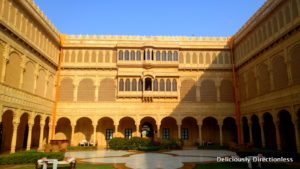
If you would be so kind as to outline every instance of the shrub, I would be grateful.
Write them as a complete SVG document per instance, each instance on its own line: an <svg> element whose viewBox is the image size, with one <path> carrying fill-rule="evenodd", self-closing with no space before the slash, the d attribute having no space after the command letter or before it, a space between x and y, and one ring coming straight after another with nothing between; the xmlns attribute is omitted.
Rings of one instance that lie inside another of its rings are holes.
<svg viewBox="0 0 300 169"><path fill-rule="evenodd" d="M93 150L97 150L97 147L95 146L68 146L67 149L69 151L84 151Z"/></svg>
<svg viewBox="0 0 300 169"><path fill-rule="evenodd" d="M115 150L128 150L130 146L129 143L129 139L122 138L116 137L114 138L112 138L109 142L109 148Z"/></svg>
<svg viewBox="0 0 300 169"><path fill-rule="evenodd" d="M225 150L223 149L227 150L228 148L228 146L223 145L223 146L216 144L212 144L214 145L202 145L198 146L198 149L211 150Z"/></svg>
<svg viewBox="0 0 300 169"><path fill-rule="evenodd" d="M138 150L143 151L157 151L161 149L161 147L159 146L151 145L149 146L142 146L138 148Z"/></svg>
<svg viewBox="0 0 300 169"><path fill-rule="evenodd" d="M138 150L140 146L141 147L149 146L151 145L151 141L148 139L137 137L131 137L133 138L129 139L129 145L130 145L129 149L134 150Z"/></svg>
<svg viewBox="0 0 300 169"><path fill-rule="evenodd" d="M180 149L182 148L182 144L181 141L176 139L171 139L173 140L162 140L161 147L163 149Z"/></svg>
<svg viewBox="0 0 300 169"><path fill-rule="evenodd" d="M15 164L30 163L34 163L35 161L44 157L46 157L50 159L54 159L63 160L64 158L64 153L60 152L53 152L49 153L33 151L26 151L22 152L17 152L13 154L1 155L0 158L0 165L11 164Z"/></svg>

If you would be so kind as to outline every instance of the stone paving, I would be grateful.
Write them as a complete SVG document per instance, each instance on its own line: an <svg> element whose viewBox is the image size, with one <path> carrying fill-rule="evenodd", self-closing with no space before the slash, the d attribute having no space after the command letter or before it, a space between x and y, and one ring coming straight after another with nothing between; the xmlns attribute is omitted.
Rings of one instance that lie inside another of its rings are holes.
<svg viewBox="0 0 300 169"><path fill-rule="evenodd" d="M101 150L96 151L76 152L67 152L66 155L68 157L74 157L78 159L82 162L89 163L108 163L112 164L121 163L125 163L126 167L134 169L174 169L182 167L186 163L192 163L212 161L216 161L216 157L221 156L231 156L237 154L234 152L223 150L181 150L161 152L141 153L123 151Z"/></svg>

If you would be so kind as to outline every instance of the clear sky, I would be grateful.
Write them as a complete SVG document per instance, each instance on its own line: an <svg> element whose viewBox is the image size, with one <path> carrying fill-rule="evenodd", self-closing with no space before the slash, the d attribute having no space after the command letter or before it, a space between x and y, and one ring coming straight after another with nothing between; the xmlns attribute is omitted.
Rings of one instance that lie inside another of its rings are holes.
<svg viewBox="0 0 300 169"><path fill-rule="evenodd" d="M36 3L58 29L60 32L68 34L100 34L123 35L164 35L169 36L174 35L195 36L229 36L234 34L254 13L266 0L35 0Z"/></svg>

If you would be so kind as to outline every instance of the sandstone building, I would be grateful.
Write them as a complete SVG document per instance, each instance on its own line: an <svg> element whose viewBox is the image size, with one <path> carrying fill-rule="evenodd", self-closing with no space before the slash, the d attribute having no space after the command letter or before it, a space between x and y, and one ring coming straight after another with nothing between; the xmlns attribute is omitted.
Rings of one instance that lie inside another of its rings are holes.
<svg viewBox="0 0 300 169"><path fill-rule="evenodd" d="M103 148L111 137L126 137L141 136L142 131L147 130L147 137L158 139L182 139L187 146L209 140L218 144L225 145L231 142L247 143L252 142L254 146L300 152L300 29L300 0L269 0L231 37L195 37L173 36L120 36L98 35L62 35L52 24L32 0L0 0L0 152L13 152L24 149L40 148L52 139L69 141L71 145L76 145L83 139L95 141Z"/></svg>

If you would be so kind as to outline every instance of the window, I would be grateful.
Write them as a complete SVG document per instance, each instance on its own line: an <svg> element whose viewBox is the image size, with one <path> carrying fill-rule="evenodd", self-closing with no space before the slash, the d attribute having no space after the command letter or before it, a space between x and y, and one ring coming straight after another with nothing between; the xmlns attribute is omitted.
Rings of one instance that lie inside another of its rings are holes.
<svg viewBox="0 0 300 169"><path fill-rule="evenodd" d="M158 82L156 78L153 83L153 85L154 91L158 91Z"/></svg>
<svg viewBox="0 0 300 169"><path fill-rule="evenodd" d="M120 79L119 84L119 91L124 91L124 83L123 79Z"/></svg>
<svg viewBox="0 0 300 169"><path fill-rule="evenodd" d="M162 139L166 140L170 139L170 129L168 128L163 128L162 137Z"/></svg>
<svg viewBox="0 0 300 169"><path fill-rule="evenodd" d="M176 50L174 53L174 59L172 60L177 61L178 61L178 52Z"/></svg>
<svg viewBox="0 0 300 169"><path fill-rule="evenodd" d="M127 49L125 52L125 60L129 60L129 51Z"/></svg>
<svg viewBox="0 0 300 169"><path fill-rule="evenodd" d="M168 61L172 61L172 52L170 51L168 51Z"/></svg>
<svg viewBox="0 0 300 169"><path fill-rule="evenodd" d="M133 79L132 82L132 91L136 91L137 89L137 83L136 79Z"/></svg>
<svg viewBox="0 0 300 169"><path fill-rule="evenodd" d="M188 63L190 63L190 54L188 52L186 55L186 63L190 64Z"/></svg>
<svg viewBox="0 0 300 169"><path fill-rule="evenodd" d="M163 79L161 79L160 82L160 91L164 91L165 89L165 84Z"/></svg>
<svg viewBox="0 0 300 169"><path fill-rule="evenodd" d="M130 80L128 79L126 79L125 84L125 91L130 91Z"/></svg>
<svg viewBox="0 0 300 169"><path fill-rule="evenodd" d="M111 129L106 129L106 133L105 138L107 140L109 140L113 138L113 130Z"/></svg>
<svg viewBox="0 0 300 169"><path fill-rule="evenodd" d="M123 60L123 51L121 49L119 52L119 60Z"/></svg>
<svg viewBox="0 0 300 169"><path fill-rule="evenodd" d="M142 91L143 89L143 82L140 78L138 86L138 91Z"/></svg>
<svg viewBox="0 0 300 169"><path fill-rule="evenodd" d="M188 128L182 128L181 133L181 139L186 140L190 139L189 138Z"/></svg>
<svg viewBox="0 0 300 169"><path fill-rule="evenodd" d="M173 79L172 84L172 91L177 91L177 83L175 79Z"/></svg>
<svg viewBox="0 0 300 169"><path fill-rule="evenodd" d="M147 60L151 60L151 54L149 50L147 50Z"/></svg>
<svg viewBox="0 0 300 169"><path fill-rule="evenodd" d="M166 81L166 91L171 91L171 82L168 78Z"/></svg>
<svg viewBox="0 0 300 169"><path fill-rule="evenodd" d="M135 60L135 51L131 51L130 58L130 60Z"/></svg>
<svg viewBox="0 0 300 169"><path fill-rule="evenodd" d="M141 52L139 51L137 51L137 55L136 60L139 60L140 62L141 58Z"/></svg>
<svg viewBox="0 0 300 169"><path fill-rule="evenodd" d="M130 129L126 128L125 131L124 136L126 137L124 138L130 139L132 136L132 129Z"/></svg>
<svg viewBox="0 0 300 169"><path fill-rule="evenodd" d="M157 51L156 54L156 60L159 61L160 61L160 51Z"/></svg>
<svg viewBox="0 0 300 169"><path fill-rule="evenodd" d="M152 79L150 78L146 78L145 81L145 90L148 91L152 91Z"/></svg>
<svg viewBox="0 0 300 169"><path fill-rule="evenodd" d="M166 61L166 51L163 51L162 54L162 61Z"/></svg>

